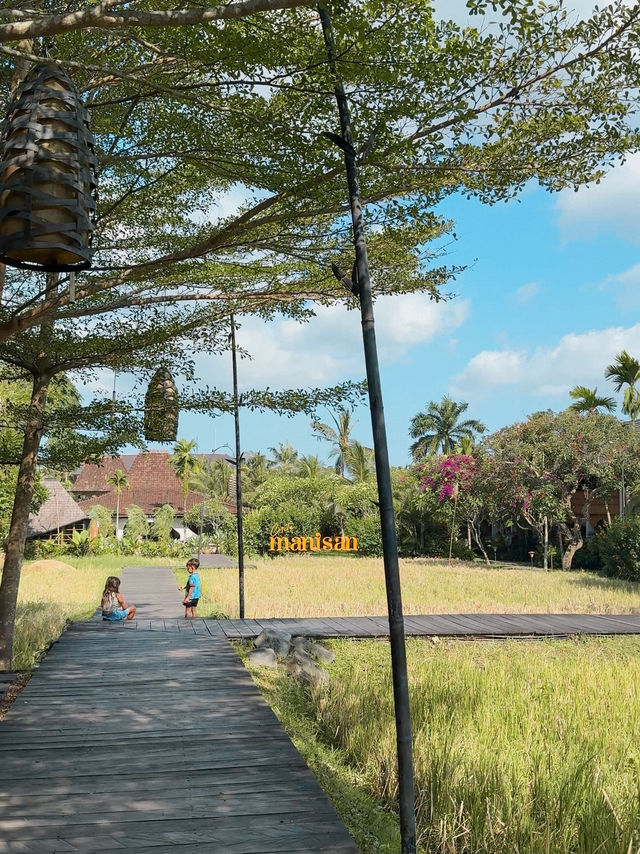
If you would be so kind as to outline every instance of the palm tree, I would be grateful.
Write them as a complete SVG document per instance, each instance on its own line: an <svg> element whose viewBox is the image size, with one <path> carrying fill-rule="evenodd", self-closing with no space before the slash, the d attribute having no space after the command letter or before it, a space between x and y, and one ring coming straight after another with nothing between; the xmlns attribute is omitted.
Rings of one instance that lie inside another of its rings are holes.
<svg viewBox="0 0 640 854"><path fill-rule="evenodd" d="M355 440L352 445L348 448L345 454L345 462L349 473L355 482L367 482L372 479L375 470L374 455L373 449L364 446Z"/></svg>
<svg viewBox="0 0 640 854"><path fill-rule="evenodd" d="M343 478L345 471L345 455L350 444L350 435L356 423L352 418L353 411L341 407L338 411L338 417L331 415L336 429L327 424L314 420L311 426L318 439L322 439L331 442L334 446L329 455L331 457L336 457L336 469Z"/></svg>
<svg viewBox="0 0 640 854"><path fill-rule="evenodd" d="M123 489L129 490L130 486L129 476L123 470L118 468L111 473L106 478L106 483L113 486L113 490L116 494L116 541L118 538L119 518L120 500L120 496Z"/></svg>
<svg viewBox="0 0 640 854"><path fill-rule="evenodd" d="M486 430L485 425L475 419L470 419L459 421L460 416L467 410L468 406L466 402L457 403L448 396L444 396L439 404L433 401L428 404L427 411L418 413L411 421L410 432L411 437L417 439L410 448L414 462L440 450L445 454L451 453L454 448L460 445L462 437L475 438L474 434L481 434Z"/></svg>
<svg viewBox="0 0 640 854"><path fill-rule="evenodd" d="M193 473L190 479L190 488L206 497L214 497L223 500L228 499L231 493L230 489L233 472L231 465L223 459L216 459L200 465Z"/></svg>
<svg viewBox="0 0 640 854"><path fill-rule="evenodd" d="M318 456L314 455L304 455L299 459L296 474L301 477L313 479L317 478L320 473L322 467Z"/></svg>
<svg viewBox="0 0 640 854"><path fill-rule="evenodd" d="M259 452L251 452L247 454L243 463L243 471L246 475L249 490L254 490L264 482L268 476L268 467L269 461L265 455Z"/></svg>
<svg viewBox="0 0 640 854"><path fill-rule="evenodd" d="M640 411L640 394L635 386L640 378L640 361L630 356L628 351L624 350L616 356L616 361L605 369L605 377L614 381L615 391L619 392L625 384L627 387L624 393L622 412L630 416L631 428L634 429L635 421Z"/></svg>
<svg viewBox="0 0 640 854"><path fill-rule="evenodd" d="M615 411L616 403L612 397L597 396L597 388L591 389L581 385L577 385L568 392L575 402L568 407L571 410L591 416L601 408L609 412Z"/></svg>
<svg viewBox="0 0 640 854"><path fill-rule="evenodd" d="M277 468L284 474L290 474L294 472L298 457L298 452L293 448L288 440L284 443L280 443L277 448L272 447L269 449L273 456L273 460L269 462L269 468Z"/></svg>
<svg viewBox="0 0 640 854"><path fill-rule="evenodd" d="M200 468L199 460L191 453L196 446L196 442L193 440L179 439L174 446L173 455L168 459L182 485L183 503L183 533L185 541L186 539L186 524L187 502L190 484L193 477Z"/></svg>

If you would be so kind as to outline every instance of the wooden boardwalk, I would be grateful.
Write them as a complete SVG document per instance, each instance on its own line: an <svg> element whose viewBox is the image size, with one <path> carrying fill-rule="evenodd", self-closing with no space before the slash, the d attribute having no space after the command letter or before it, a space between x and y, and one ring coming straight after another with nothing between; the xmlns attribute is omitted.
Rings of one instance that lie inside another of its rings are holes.
<svg viewBox="0 0 640 854"><path fill-rule="evenodd" d="M122 591L152 622L166 608L169 631L126 631L97 619L73 625L55 645L0 725L0 854L96 854L100 852L135 852L139 854L213 854L324 852L331 854L357 854L357 848L326 797L225 637L178 630L170 612L175 602L182 613L176 581L165 572L148 572L151 587L139 601L141 573L125 572Z"/></svg>
<svg viewBox="0 0 640 854"><path fill-rule="evenodd" d="M488 639L551 637L567 637L579 634L600 635L640 634L640 615L538 614L474 614L411 615L404 618L406 635L411 637L430 636ZM323 618L226 620L200 619L193 621L171 618L146 619L142 616L128 624L119 624L128 630L174 632L221 637L231 640L252 640L266 627L296 635L317 638L382 638L390 636L387 617L345 617Z"/></svg>

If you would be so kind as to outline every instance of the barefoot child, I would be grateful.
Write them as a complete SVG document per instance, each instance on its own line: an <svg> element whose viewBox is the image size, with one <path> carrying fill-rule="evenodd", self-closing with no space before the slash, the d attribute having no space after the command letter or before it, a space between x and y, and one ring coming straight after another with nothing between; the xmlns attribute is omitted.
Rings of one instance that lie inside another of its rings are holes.
<svg viewBox="0 0 640 854"><path fill-rule="evenodd" d="M120 578L113 576L109 576L106 581L101 602L102 616L103 620L113 621L128 620L132 620L136 612L136 607L125 602L119 592Z"/></svg>
<svg viewBox="0 0 640 854"><path fill-rule="evenodd" d="M185 596L183 600L185 607L185 618L197 618L197 605L201 594L199 574L198 571L200 561L196 558L191 558L186 565L189 574L186 585L178 588L185 591Z"/></svg>

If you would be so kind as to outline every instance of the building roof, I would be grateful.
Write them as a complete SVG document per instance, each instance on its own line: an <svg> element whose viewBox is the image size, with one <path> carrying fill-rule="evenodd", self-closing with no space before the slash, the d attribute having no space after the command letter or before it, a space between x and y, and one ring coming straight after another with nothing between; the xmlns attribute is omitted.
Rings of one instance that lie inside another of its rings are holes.
<svg viewBox="0 0 640 854"><path fill-rule="evenodd" d="M71 496L58 480L54 478L44 478L43 482L48 491L49 495L36 514L31 514L28 522L27 539L55 532L65 527L86 522L87 514Z"/></svg>
<svg viewBox="0 0 640 854"><path fill-rule="evenodd" d="M132 455L125 455L105 459L100 466L86 464L80 471L72 490L82 508L86 511L98 504L116 512L117 497L112 485L106 483L107 475L119 468L128 472L130 488L120 493L120 513L125 516L128 506L139 505L147 515L151 515L164 504L171 504L176 511L176 515L183 515L183 498L182 485L169 461L169 453L165 451L151 451ZM188 510L203 500L203 496L199 493L189 490L186 505ZM209 459L227 459L223 454L202 454L195 457Z"/></svg>

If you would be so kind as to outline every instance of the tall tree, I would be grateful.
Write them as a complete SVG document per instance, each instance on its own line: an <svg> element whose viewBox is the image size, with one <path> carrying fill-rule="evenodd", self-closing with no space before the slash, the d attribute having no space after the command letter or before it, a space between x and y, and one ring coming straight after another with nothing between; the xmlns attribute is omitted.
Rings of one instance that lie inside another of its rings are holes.
<svg viewBox="0 0 640 854"><path fill-rule="evenodd" d="M106 478L106 483L112 486L116 496L116 521L115 525L116 535L118 539L119 523L120 499L122 491L130 489L130 482L127 473L123 470L118 468L111 473Z"/></svg>
<svg viewBox="0 0 640 854"><path fill-rule="evenodd" d="M268 464L270 469L276 469L283 474L291 474L295 473L296 466L298 462L298 452L292 446L288 440L283 443L281 442L278 446L269 448L273 458Z"/></svg>
<svg viewBox="0 0 640 854"><path fill-rule="evenodd" d="M318 477L322 470L322 465L317 455L304 455L297 461L297 467L296 474L301 477L310 478L314 479Z"/></svg>
<svg viewBox="0 0 640 854"><path fill-rule="evenodd" d="M345 455L345 464L349 474L353 481L359 483L371 481L375 476L375 465L373 449L364 446L355 440L346 450Z"/></svg>
<svg viewBox="0 0 640 854"><path fill-rule="evenodd" d="M443 454L449 454L459 445L464 437L474 439L476 435L484 432L486 428L481 422L475 419L467 419L460 422L460 416L468 409L468 402L455 402L448 396L444 396L439 404L433 401L428 404L426 412L421 412L412 418L410 429L410 436L417 440L410 447L413 460L418 461L440 450Z"/></svg>
<svg viewBox="0 0 640 854"><path fill-rule="evenodd" d="M568 392L574 401L569 407L570 410L589 415L592 415L601 409L611 412L616 409L616 402L612 397L600 396L597 393L597 388L591 389L580 385L576 385Z"/></svg>
<svg viewBox="0 0 640 854"><path fill-rule="evenodd" d="M183 533L185 541L186 539L186 520L188 495L192 479L199 470L200 466L199 460L194 456L193 451L197 443L193 440L179 439L174 446L172 455L169 460L177 476L181 483L183 500Z"/></svg>
<svg viewBox="0 0 640 854"><path fill-rule="evenodd" d="M640 393L636 385L640 379L640 361L630 355L625 349L616 358L615 362L605 368L605 378L613 380L616 391L620 391L626 386L624 393L622 411L630 416L632 430L636 419L640 413Z"/></svg>
<svg viewBox="0 0 640 854"><path fill-rule="evenodd" d="M341 477L345 477L346 454L349 448L351 433L356 423L353 419L353 411L345 408L339 408L337 415L330 414L336 428L317 420L312 421L311 427L317 438L331 442L333 447L329 454L330 457L336 457L336 469Z"/></svg>

